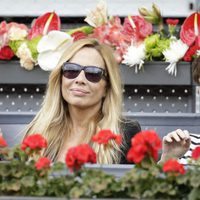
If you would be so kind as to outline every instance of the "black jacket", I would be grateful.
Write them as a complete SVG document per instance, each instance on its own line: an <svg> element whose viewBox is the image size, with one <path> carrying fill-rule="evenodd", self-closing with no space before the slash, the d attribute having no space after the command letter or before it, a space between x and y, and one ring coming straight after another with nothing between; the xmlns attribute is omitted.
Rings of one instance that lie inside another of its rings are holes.
<svg viewBox="0 0 200 200"><path fill-rule="evenodd" d="M140 124L136 121L132 121L128 120L124 122L123 121L122 127L123 141L121 149L122 152L120 156L121 157L120 160L120 164L132 164L127 161L126 156L128 152L131 147L131 138L137 133L141 131L141 129Z"/></svg>

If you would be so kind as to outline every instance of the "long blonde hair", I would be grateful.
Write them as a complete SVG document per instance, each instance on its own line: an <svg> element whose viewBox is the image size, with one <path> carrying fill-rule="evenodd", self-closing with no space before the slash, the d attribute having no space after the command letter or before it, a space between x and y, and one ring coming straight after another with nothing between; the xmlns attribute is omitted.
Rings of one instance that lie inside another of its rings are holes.
<svg viewBox="0 0 200 200"><path fill-rule="evenodd" d="M104 44L99 44L97 40L89 38L87 39L82 39L73 43L63 54L57 66L50 74L45 97L40 110L27 128L25 136L31 134L38 132L42 134L47 140L48 144L48 148L44 150L43 155L49 157L52 161L56 161L61 150L64 142L70 134L72 126L68 109L67 102L64 101L61 91L61 67L63 63L69 60L83 47L87 46L95 48L100 54L104 60L109 79L107 85L106 96L102 103L102 109L97 118L90 122L88 128L88 134L85 136L84 143L90 143L91 137L102 129L109 129L118 135L121 131L122 107L122 84L118 65L113 55L112 49ZM106 164L119 163L120 156L119 158L120 147L115 142L111 142L111 145L104 146L106 145L91 144L97 155L97 159L98 163Z"/></svg>

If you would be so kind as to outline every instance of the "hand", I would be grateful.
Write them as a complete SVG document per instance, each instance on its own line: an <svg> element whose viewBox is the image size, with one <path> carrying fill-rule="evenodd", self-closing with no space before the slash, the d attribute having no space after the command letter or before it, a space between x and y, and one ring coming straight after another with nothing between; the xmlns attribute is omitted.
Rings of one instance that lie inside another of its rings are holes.
<svg viewBox="0 0 200 200"><path fill-rule="evenodd" d="M191 141L189 134L190 133L186 130L184 130L178 129L170 133L163 137L163 152L161 157L161 161L164 161L171 158L181 158L189 149Z"/></svg>

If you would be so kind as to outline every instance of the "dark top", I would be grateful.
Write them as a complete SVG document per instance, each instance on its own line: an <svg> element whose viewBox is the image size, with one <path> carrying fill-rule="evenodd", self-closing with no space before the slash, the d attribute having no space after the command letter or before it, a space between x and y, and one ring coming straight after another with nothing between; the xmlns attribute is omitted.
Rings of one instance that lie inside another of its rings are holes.
<svg viewBox="0 0 200 200"><path fill-rule="evenodd" d="M121 148L122 152L120 156L121 156L120 163L121 164L132 164L127 161L126 156L128 152L131 147L131 138L137 133L141 131L141 129L140 124L136 121L125 120L127 121L123 122L122 126L123 138L123 144Z"/></svg>

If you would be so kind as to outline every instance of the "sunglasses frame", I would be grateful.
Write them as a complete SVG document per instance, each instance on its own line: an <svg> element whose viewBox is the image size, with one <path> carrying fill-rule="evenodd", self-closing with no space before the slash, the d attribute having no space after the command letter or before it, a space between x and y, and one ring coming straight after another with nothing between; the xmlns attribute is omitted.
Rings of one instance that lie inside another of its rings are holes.
<svg viewBox="0 0 200 200"><path fill-rule="evenodd" d="M97 83L103 78L105 80L107 80L107 73L105 69L95 66L83 66L79 64L70 62L65 62L62 66L62 73L64 77L69 79L74 79L78 77L82 70L84 71L84 74L87 80L93 83ZM68 78L69 77L64 76L64 72L68 70L67 68L67 64L71 64L77 66L78 68L79 70L80 68L79 72L76 77L72 78ZM91 73L86 71L89 67L90 68L97 69L101 71L101 75L100 73L101 78L97 81L92 81L89 79L88 78L87 73Z"/></svg>

